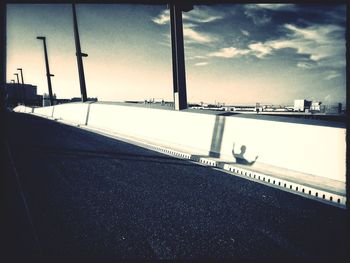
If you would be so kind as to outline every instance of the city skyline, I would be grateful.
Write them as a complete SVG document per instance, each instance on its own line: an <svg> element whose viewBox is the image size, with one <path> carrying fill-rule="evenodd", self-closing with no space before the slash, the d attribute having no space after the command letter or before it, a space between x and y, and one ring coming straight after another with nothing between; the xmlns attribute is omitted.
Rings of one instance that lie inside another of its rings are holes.
<svg viewBox="0 0 350 263"><path fill-rule="evenodd" d="M317 100L327 103L346 102L345 39L346 17L345 5L321 5L313 6L289 4L251 4L247 5L225 5L195 6L193 10L183 14L185 45L187 87L188 101L192 102L253 103L257 102L281 104L292 103L294 99L306 99ZM165 100L172 100L172 70L170 38L169 13L165 6L129 5L124 4L108 5L77 4L77 12L82 51L90 55L84 59L84 64L88 96L106 101L141 100L149 98L161 98ZM11 80L18 67L23 68L25 82L38 86L38 93L47 93L47 87L42 44L35 38L40 35L46 36L51 72L56 76L52 78L53 91L59 98L80 97L79 81L76 63L71 5L62 4L56 5L25 5L8 5L7 12L7 65L7 83Z"/></svg>

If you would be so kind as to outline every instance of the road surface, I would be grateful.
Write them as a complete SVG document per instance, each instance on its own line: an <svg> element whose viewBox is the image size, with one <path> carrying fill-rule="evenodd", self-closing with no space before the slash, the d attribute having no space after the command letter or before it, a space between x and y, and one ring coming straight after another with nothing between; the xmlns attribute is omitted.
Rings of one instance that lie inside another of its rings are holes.
<svg viewBox="0 0 350 263"><path fill-rule="evenodd" d="M346 256L346 211L342 209L311 200L187 161L178 159L83 130L31 115L16 113L7 113L3 122L1 148L2 164L1 169L2 175L1 202L2 216L1 228L2 232L1 245L3 257L20 258L91 260L116 259L286 259L292 260L305 259L328 259L334 261Z"/></svg>

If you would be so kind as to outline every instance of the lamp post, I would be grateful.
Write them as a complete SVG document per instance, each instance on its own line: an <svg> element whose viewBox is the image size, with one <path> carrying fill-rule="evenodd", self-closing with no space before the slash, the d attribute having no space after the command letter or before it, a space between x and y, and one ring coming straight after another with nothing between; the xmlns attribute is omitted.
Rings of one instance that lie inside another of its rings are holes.
<svg viewBox="0 0 350 263"><path fill-rule="evenodd" d="M21 79L23 86L24 84L23 73L23 69L21 68L17 68L17 71L18 69L21 73Z"/></svg>
<svg viewBox="0 0 350 263"><path fill-rule="evenodd" d="M50 73L49 64L48 59L46 43L46 37L40 36L39 36L36 38L43 41L45 57L46 71L47 80L48 84L48 88L50 100L50 104L53 105L53 96L52 92L51 77L55 75L51 74Z"/></svg>
<svg viewBox="0 0 350 263"><path fill-rule="evenodd" d="M14 73L15 76L16 74L17 80L18 85L19 83L19 78L18 73Z"/></svg>
<svg viewBox="0 0 350 263"><path fill-rule="evenodd" d="M87 101L87 95L85 79L83 64L82 57L87 57L88 55L89 54L82 53L81 50L79 34L77 21L75 4L73 2L72 4L73 20L74 30L74 34L76 50L76 54L78 67L80 86L81 94L82 103L83 102Z"/></svg>
<svg viewBox="0 0 350 263"><path fill-rule="evenodd" d="M19 89L18 91L16 86L16 95L18 96L16 96L18 100L17 102L18 104L21 100L21 93ZM16 74L17 80L17 84L19 84L19 78L18 73L14 73L15 76Z"/></svg>
<svg viewBox="0 0 350 263"><path fill-rule="evenodd" d="M25 93L24 81L23 74L23 69L21 68L17 68L17 70L19 70L21 74L22 88L22 96L23 104L25 104L25 96L26 98Z"/></svg>

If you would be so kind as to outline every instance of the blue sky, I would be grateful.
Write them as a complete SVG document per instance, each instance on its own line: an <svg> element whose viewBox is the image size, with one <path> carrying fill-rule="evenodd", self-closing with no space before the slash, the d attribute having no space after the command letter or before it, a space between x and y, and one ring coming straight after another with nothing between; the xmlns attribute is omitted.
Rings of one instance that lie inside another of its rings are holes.
<svg viewBox="0 0 350 263"><path fill-rule="evenodd" d="M187 87L188 100L192 102L259 103L292 104L294 99L305 98L329 103L340 102L345 103L346 87L345 31L346 21L346 5L251 4L249 5L225 5L195 6L193 10L183 14L185 43ZM77 6L77 11L82 51L89 54L84 63L88 96L97 97L101 100L140 100L152 98L172 100L172 72L170 38L169 13L165 6L127 5L102 5L82 4ZM71 5L31 5L8 5L8 70L7 79L14 79L17 66L23 68L25 82L37 85L39 93L47 92L47 87L42 43L35 38L39 35L47 36L47 40L51 73L56 74L52 79L53 90L59 98L79 96L79 83L76 62L72 22Z"/></svg>

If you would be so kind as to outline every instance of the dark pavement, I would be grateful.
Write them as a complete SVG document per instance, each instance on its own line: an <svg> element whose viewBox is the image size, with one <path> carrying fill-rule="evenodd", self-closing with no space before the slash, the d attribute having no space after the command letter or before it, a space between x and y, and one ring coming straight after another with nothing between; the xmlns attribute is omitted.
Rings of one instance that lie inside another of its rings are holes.
<svg viewBox="0 0 350 263"><path fill-rule="evenodd" d="M0 254L2 258L58 260L161 259L281 259L295 260L306 259L330 260L338 262L346 257L346 211L341 209L272 188L183 160L178 159L76 128L26 114L8 113L2 122L1 161L1 239Z"/></svg>

